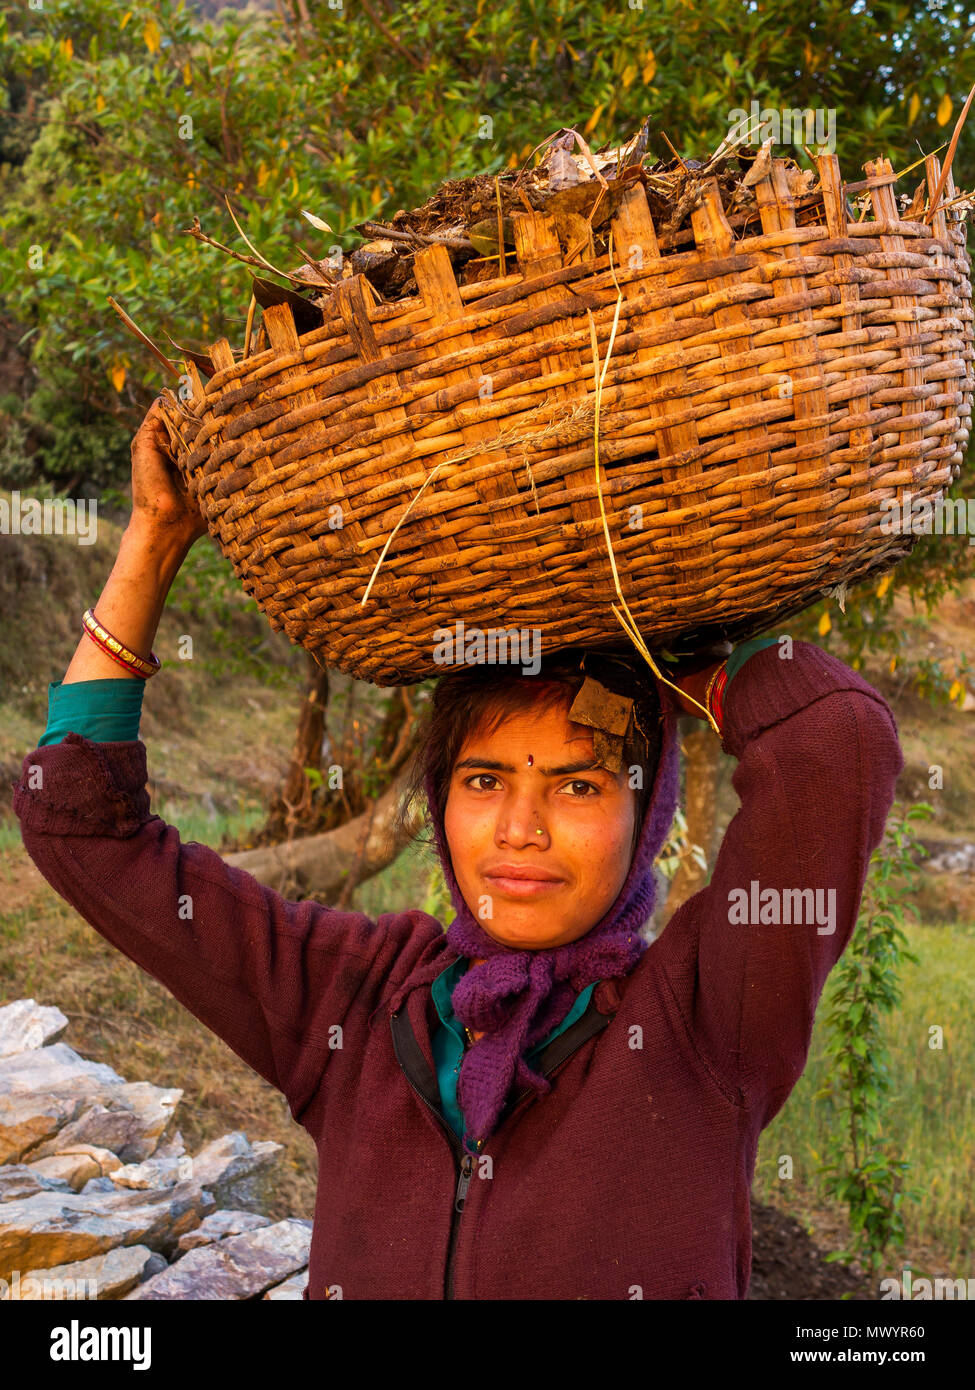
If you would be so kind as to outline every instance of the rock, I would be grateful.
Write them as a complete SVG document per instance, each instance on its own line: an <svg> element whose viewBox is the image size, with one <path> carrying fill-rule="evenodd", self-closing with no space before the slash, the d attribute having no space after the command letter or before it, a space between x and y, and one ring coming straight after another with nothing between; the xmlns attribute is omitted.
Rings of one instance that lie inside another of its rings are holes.
<svg viewBox="0 0 975 1390"><path fill-rule="evenodd" d="M223 1239L188 1252L169 1268L140 1285L125 1297L130 1300L191 1299L200 1300L245 1299L257 1296L308 1265L312 1222L291 1218L259 1229Z"/></svg>
<svg viewBox="0 0 975 1390"><path fill-rule="evenodd" d="M40 1006L32 999L15 1001L0 1008L0 1059L22 1051L36 1049L57 1041L68 1027L68 1020L58 1008Z"/></svg>
<svg viewBox="0 0 975 1390"><path fill-rule="evenodd" d="M196 1228L180 1238L178 1244L179 1251L184 1252L224 1238L260 1228L271 1224L270 1217L246 1211L225 1209L216 1211L207 1216Z"/></svg>
<svg viewBox="0 0 975 1390"><path fill-rule="evenodd" d="M187 1154L177 1156L163 1157L154 1156L138 1164L127 1164L116 1169L111 1175L112 1182L117 1186L129 1189L155 1189L175 1186L178 1182L193 1180L193 1161Z"/></svg>
<svg viewBox="0 0 975 1390"><path fill-rule="evenodd" d="M60 1179L52 1179L35 1172L27 1164L12 1164L0 1167L0 1203L30 1196L41 1191L72 1191L68 1183Z"/></svg>
<svg viewBox="0 0 975 1390"><path fill-rule="evenodd" d="M243 1133L233 1132L203 1147L193 1159L192 1180L212 1192L218 1205L262 1213L267 1206L270 1195L271 1170L283 1151L284 1146L268 1140L251 1145Z"/></svg>
<svg viewBox="0 0 975 1390"><path fill-rule="evenodd" d="M119 1192L87 1195L46 1191L0 1205L0 1278L9 1279L12 1269L42 1269L93 1258L121 1245L143 1244L167 1254L175 1251L179 1237L197 1226L214 1207L213 1199L195 1184L187 1183L159 1192Z"/></svg>
<svg viewBox="0 0 975 1390"><path fill-rule="evenodd" d="M148 1278L158 1273L169 1266L165 1257L158 1252L153 1252L146 1264L144 1271L144 1278Z"/></svg>
<svg viewBox="0 0 975 1390"><path fill-rule="evenodd" d="M143 1279L150 1264L160 1258L144 1245L117 1247L100 1256L46 1269L33 1270L18 1281L11 1281L10 1296L24 1301L46 1298L91 1298L101 1300L120 1299ZM29 1279L34 1287L25 1288Z"/></svg>
<svg viewBox="0 0 975 1390"><path fill-rule="evenodd" d="M306 1268L281 1283L267 1290L262 1297L266 1300L303 1300L303 1294L308 1282L308 1269Z"/></svg>
<svg viewBox="0 0 975 1390"><path fill-rule="evenodd" d="M78 1192L91 1178L102 1176L100 1165L85 1152L76 1152L67 1154L57 1154L31 1162L26 1165L34 1171L45 1177L62 1179L67 1182L73 1191Z"/></svg>
<svg viewBox="0 0 975 1390"><path fill-rule="evenodd" d="M102 1176L106 1176L122 1166L121 1161L114 1152L97 1146L84 1144L78 1144L58 1149L57 1155L84 1154L96 1162Z"/></svg>
<svg viewBox="0 0 975 1390"><path fill-rule="evenodd" d="M182 1134L178 1130L158 1144L152 1157L159 1158L179 1157L187 1153Z"/></svg>
<svg viewBox="0 0 975 1390"><path fill-rule="evenodd" d="M123 1163L138 1163L151 1156L172 1119L175 1109L183 1095L182 1090L157 1087L144 1082L97 1088L83 1111L64 1128L56 1139L46 1139L30 1157L41 1157L81 1144L105 1148L116 1154Z"/></svg>
<svg viewBox="0 0 975 1390"><path fill-rule="evenodd" d="M80 1098L68 1095L33 1094L19 1091L0 1094L0 1163L14 1163L49 1138L58 1134L62 1127L77 1115L84 1103Z"/></svg>
<svg viewBox="0 0 975 1390"><path fill-rule="evenodd" d="M103 1176L90 1179L81 1190L82 1195L90 1195L98 1193L115 1192L117 1189L108 1176Z"/></svg>
<svg viewBox="0 0 975 1390"><path fill-rule="evenodd" d="M15 1091L48 1092L59 1091L80 1081L105 1085L124 1084L123 1079L107 1064L93 1062L83 1058L67 1045L57 1042L53 1045L16 1053L0 1060L0 1094Z"/></svg>

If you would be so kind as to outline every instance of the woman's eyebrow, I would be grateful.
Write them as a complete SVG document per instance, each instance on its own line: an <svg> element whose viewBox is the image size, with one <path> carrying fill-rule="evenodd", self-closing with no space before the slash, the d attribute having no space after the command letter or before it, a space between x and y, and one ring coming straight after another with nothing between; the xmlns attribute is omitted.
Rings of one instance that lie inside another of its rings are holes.
<svg viewBox="0 0 975 1390"><path fill-rule="evenodd" d="M610 775L603 765L590 758L553 768L538 767L537 770L545 776L556 776L585 771L605 772ZM455 763L455 771L470 768L477 768L495 771L514 772L518 770L511 764L490 759L469 757Z"/></svg>

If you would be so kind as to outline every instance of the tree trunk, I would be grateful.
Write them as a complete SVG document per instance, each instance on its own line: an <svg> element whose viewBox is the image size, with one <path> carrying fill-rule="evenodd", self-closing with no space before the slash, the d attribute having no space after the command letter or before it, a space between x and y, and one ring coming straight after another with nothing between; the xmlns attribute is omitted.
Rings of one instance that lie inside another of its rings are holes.
<svg viewBox="0 0 975 1390"><path fill-rule="evenodd" d="M291 838L311 819L313 784L307 773L308 767L320 772L321 755L325 726L325 714L329 691L329 674L327 669L320 667L311 655L307 654L307 692L301 711L290 763L283 787L272 802L260 838L271 842Z"/></svg>
<svg viewBox="0 0 975 1390"><path fill-rule="evenodd" d="M333 830L277 844L224 855L225 862L248 872L259 881L292 899L313 898L335 906L347 900L352 887L376 874L394 860L419 828L419 819L414 815L405 828L400 825L399 806L407 775L403 771L367 811Z"/></svg>
<svg viewBox="0 0 975 1390"><path fill-rule="evenodd" d="M688 842L671 883L663 911L664 925L681 904L705 885L711 863L716 817L716 796L721 746L710 727L701 727L700 721L690 719L695 728L682 739L682 748L686 761L686 813ZM696 845L702 849L709 867L703 870L693 858L692 847Z"/></svg>

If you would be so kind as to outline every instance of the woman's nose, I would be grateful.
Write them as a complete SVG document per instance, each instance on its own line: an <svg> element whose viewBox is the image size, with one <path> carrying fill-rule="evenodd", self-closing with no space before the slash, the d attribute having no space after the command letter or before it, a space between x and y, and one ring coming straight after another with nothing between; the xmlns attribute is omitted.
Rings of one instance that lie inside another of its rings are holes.
<svg viewBox="0 0 975 1390"><path fill-rule="evenodd" d="M495 837L497 845L507 844L519 848L529 844L546 844L548 839L546 819L535 798L521 797L507 800L499 811Z"/></svg>

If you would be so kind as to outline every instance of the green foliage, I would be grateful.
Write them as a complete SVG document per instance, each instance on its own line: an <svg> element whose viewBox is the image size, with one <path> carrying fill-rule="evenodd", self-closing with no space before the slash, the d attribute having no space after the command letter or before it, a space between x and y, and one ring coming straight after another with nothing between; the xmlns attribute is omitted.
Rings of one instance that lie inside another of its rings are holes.
<svg viewBox="0 0 975 1390"><path fill-rule="evenodd" d="M304 667L300 652L295 648L291 660L282 659L281 642L269 628L256 603L242 588L231 563L208 537L203 537L192 546L174 580L167 602L167 611L175 610L185 617L187 634L193 636L194 623L207 630L207 643L194 649L194 660L217 680L246 675L256 677L266 684L289 690L294 687L296 672ZM258 623L246 621L250 613L261 618Z"/></svg>
<svg viewBox="0 0 975 1390"><path fill-rule="evenodd" d="M420 905L420 910L432 916L442 923L446 930L457 915L439 862L431 867L427 876L425 897Z"/></svg>
<svg viewBox="0 0 975 1390"><path fill-rule="evenodd" d="M829 1031L826 1050L832 1061L832 1078L819 1097L830 1102L835 1113L828 1130L825 1159L821 1166L826 1193L848 1206L852 1235L850 1246L827 1257L849 1262L860 1258L875 1273L889 1245L902 1247L904 1238L903 1202L919 1195L905 1185L910 1164L892 1155L884 1136L885 1109L890 1098L890 1057L881 1022L900 1004L899 970L904 961L917 962L902 930L905 914L903 903L915 886L918 875L915 859L918 847L911 825L934 814L931 805L922 802L891 814L882 844L874 851L855 933L831 979L826 1022Z"/></svg>
<svg viewBox="0 0 975 1390"><path fill-rule="evenodd" d="M685 854L689 854L695 863L702 871L707 872L708 866L707 856L699 845L689 843L687 821L683 811L678 805L667 838L655 862L655 867L660 871L666 882L671 882Z"/></svg>

